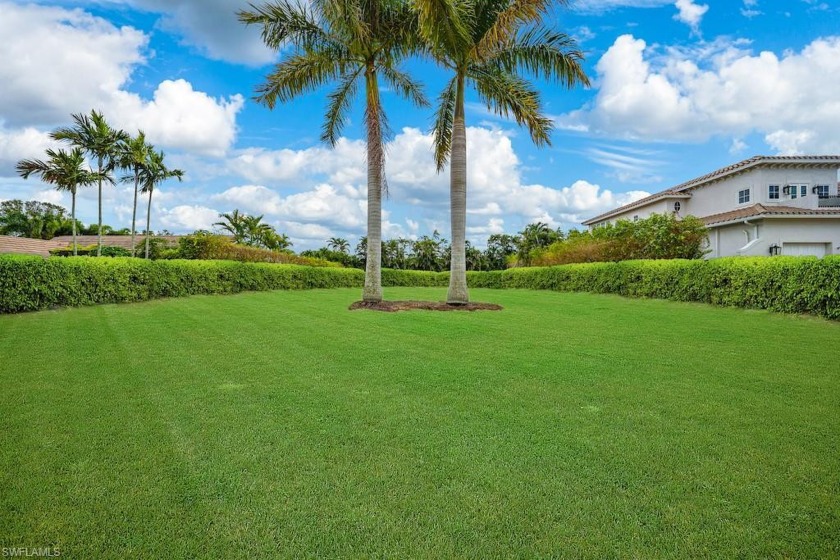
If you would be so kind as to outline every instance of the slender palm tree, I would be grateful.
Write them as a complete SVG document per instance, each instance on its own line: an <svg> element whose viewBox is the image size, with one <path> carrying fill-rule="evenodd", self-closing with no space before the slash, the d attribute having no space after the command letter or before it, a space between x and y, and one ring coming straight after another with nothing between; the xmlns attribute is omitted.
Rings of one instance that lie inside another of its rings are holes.
<svg viewBox="0 0 840 560"><path fill-rule="evenodd" d="M71 212L73 247L73 255L77 255L77 246L76 239L77 235L76 208L76 196L78 187L90 186L101 180L111 180L110 178L89 170L85 163L84 152L79 148L75 148L70 151L47 149L46 154L48 159L45 161L36 159L22 160L17 163L16 169L23 179L28 179L32 174L40 176L43 181L54 185L57 190L71 192Z"/></svg>
<svg viewBox="0 0 840 560"><path fill-rule="evenodd" d="M50 134L52 139L70 142L73 145L80 148L90 156L96 158L98 178L98 241L97 256L101 256L102 244L102 182L108 177L113 185L112 173L117 164L118 150L120 143L128 141L129 136L125 131L113 129L107 122L102 114L93 110L90 115L76 114L72 115L75 125L71 127L60 128Z"/></svg>
<svg viewBox="0 0 840 560"><path fill-rule="evenodd" d="M364 85L366 139L367 143L367 251L365 281L362 297L364 301L377 302L382 300L381 273L381 201L384 188L384 144L387 134L387 124L380 97L380 76L393 91L421 106L428 105L419 84L399 68L400 61L420 48L415 15L407 3L399 0L314 0L308 6L291 0L278 0L237 14L243 23L262 26L262 38L268 47L278 50L290 44L294 50L268 76L265 83L259 86L257 100L270 108L318 88L328 82L336 81L339 85L330 93L321 139L334 146L346 121L354 98L360 85Z"/></svg>
<svg viewBox="0 0 840 560"><path fill-rule="evenodd" d="M118 148L119 152L118 159L120 167L131 171L132 175L125 176L121 178L121 182L133 182L134 186L133 208L131 230L131 238L132 256L135 256L136 222L138 195L140 188L140 177L143 167L149 163L150 153L155 150L152 145L147 143L144 132L141 129L136 137L130 137L127 141L120 143Z"/></svg>
<svg viewBox="0 0 840 560"><path fill-rule="evenodd" d="M164 152L151 150L147 162L140 171L141 193L148 193L147 219L146 226L145 251L145 259L149 259L151 231L150 225L152 196L157 185L171 178L176 178L181 181L185 172L179 169L169 169L165 166L164 161L165 156Z"/></svg>
<svg viewBox="0 0 840 560"><path fill-rule="evenodd" d="M451 273L447 301L456 304L468 303L469 299L466 281L466 130L464 102L466 86L472 85L483 102L502 117L513 117L517 124L527 126L532 139L537 146L548 144L552 121L543 114L538 90L520 75L522 71L543 79L555 81L570 88L577 84L589 85L581 64L583 57L574 40L565 34L542 27L541 21L549 5L549 0L415 0L419 14L421 31L434 58L453 74L440 96L434 127L435 159L439 172L450 162L450 183L452 240ZM567 5L569 0L557 0L560 5Z"/></svg>

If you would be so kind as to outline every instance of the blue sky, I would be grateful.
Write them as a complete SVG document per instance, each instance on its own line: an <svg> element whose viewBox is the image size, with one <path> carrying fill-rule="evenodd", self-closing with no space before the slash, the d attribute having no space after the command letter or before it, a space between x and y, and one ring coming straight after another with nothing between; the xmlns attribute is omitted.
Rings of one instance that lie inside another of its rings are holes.
<svg viewBox="0 0 840 560"><path fill-rule="evenodd" d="M577 0L570 9L555 9L552 24L579 39L593 87L569 91L541 82L545 110L557 123L550 148L534 148L526 132L488 112L472 94L467 97L468 151L468 237L480 247L490 233L513 233L537 219L568 230L593 215L756 154L840 154L840 5L834 0ZM236 209L259 214L293 239L296 251L320 246L333 235L356 241L364 233L366 192L360 106L355 107L343 140L332 150L317 142L327 89L269 111L251 100L255 87L279 57L261 46L257 30L241 27L233 13L248 4L235 0L130 0L13 2L0 0L0 195L0 199L35 198L69 206L69 199L35 181L16 178L13 165L21 158L39 157L50 143L46 132L69 123L69 114L99 109L116 125L132 132L142 128L171 164L187 171L185 182L162 185L154 201L153 228L181 232L210 227L219 213ZM387 171L391 195L385 202L384 236L414 237L438 230L448 238L448 174L436 175L430 147L431 110L417 110L386 91L383 95L394 135L389 145ZM128 226L131 212L131 189L122 186L106 189L106 224ZM448 75L431 63L411 61L405 67L426 84L429 98L435 98ZM80 196L78 215L85 222L95 221L96 196L90 189Z"/></svg>

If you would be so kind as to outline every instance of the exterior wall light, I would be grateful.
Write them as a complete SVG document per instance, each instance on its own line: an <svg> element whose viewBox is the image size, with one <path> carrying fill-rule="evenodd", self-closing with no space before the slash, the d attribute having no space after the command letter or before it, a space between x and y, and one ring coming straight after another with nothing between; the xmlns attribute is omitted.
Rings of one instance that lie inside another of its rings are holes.
<svg viewBox="0 0 840 560"><path fill-rule="evenodd" d="M774 244L769 247L769 252L771 256L777 256L780 254L781 248L778 244Z"/></svg>

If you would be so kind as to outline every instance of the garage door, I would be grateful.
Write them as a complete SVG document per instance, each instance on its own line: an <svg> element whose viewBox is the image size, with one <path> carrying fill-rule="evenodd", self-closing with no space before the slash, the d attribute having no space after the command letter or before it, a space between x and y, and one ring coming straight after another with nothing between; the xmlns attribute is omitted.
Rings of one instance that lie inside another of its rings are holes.
<svg viewBox="0 0 840 560"><path fill-rule="evenodd" d="M827 243L783 243L782 250L782 254L790 256L813 256L822 257L826 255L827 251Z"/></svg>

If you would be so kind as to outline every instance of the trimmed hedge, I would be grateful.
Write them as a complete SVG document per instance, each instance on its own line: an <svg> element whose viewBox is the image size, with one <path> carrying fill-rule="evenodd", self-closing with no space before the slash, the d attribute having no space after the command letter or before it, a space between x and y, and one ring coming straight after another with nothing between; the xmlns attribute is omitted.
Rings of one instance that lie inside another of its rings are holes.
<svg viewBox="0 0 840 560"><path fill-rule="evenodd" d="M66 257L45 259L38 257L3 255L0 259L0 313L30 311L62 306L79 306L106 303L133 302L165 297L178 297L197 294L227 294L245 291L350 287L362 287L365 272L354 269L331 268L228 261L163 260L155 261L127 258Z"/></svg>
<svg viewBox="0 0 840 560"><path fill-rule="evenodd" d="M539 268L520 268L480 273L467 273L470 287L503 288L519 288L618 294L623 296L655 298L762 309L790 313L806 313L840 320L840 256L828 256L821 259L810 257L734 257L709 260L655 260L576 264Z"/></svg>
<svg viewBox="0 0 840 560"><path fill-rule="evenodd" d="M505 289L516 288L611 293L632 297L646 297L765 309L790 313L807 313L840 320L840 256L829 256L821 259L810 257L738 257L709 260L663 260L576 264L539 268L519 268L502 271L467 272L470 287ZM162 260L148 261L138 259L76 257L43 259L39 257L4 255L0 257L0 313L27 311L56 307L139 301L163 297L177 297L195 294L223 294L260 290L362 287L365 273L361 270L227 261ZM383 286L412 286L447 287L449 274L445 273L385 269L382 273Z"/></svg>

